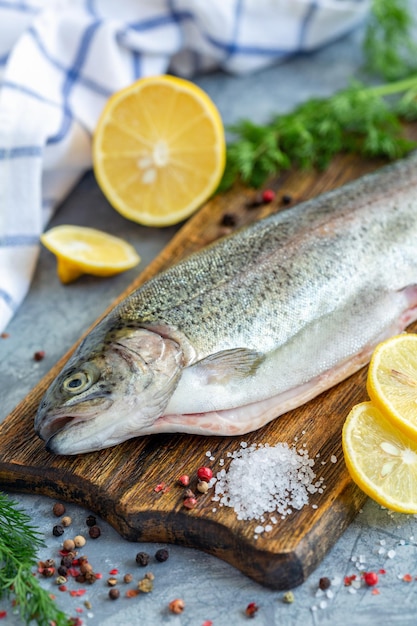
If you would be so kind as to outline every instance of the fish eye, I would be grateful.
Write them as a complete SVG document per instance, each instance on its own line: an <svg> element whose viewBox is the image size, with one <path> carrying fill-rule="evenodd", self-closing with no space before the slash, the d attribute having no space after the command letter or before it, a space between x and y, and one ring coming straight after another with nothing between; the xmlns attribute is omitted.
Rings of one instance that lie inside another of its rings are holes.
<svg viewBox="0 0 417 626"><path fill-rule="evenodd" d="M63 383L63 388L67 391L74 394L80 393L86 389L91 385L93 381L89 374L83 371L79 371L72 374L65 379Z"/></svg>

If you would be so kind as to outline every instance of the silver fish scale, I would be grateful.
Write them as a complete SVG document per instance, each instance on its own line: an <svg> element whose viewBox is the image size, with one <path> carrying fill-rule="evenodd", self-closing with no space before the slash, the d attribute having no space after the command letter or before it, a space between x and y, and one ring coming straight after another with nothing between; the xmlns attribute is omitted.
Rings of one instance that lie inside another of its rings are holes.
<svg viewBox="0 0 417 626"><path fill-rule="evenodd" d="M243 347L264 351L275 349L311 322L331 314L345 303L377 288L397 290L417 280L417 154L384 168L357 181L244 228L196 253L149 281L119 305L114 314L121 324L131 321L144 326L162 325L177 328L187 336L201 357L228 348Z"/></svg>

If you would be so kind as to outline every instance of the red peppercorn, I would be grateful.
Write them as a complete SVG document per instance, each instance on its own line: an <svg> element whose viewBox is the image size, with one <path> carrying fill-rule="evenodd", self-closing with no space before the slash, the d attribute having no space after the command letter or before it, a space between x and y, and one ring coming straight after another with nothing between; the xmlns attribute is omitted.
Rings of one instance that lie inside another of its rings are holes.
<svg viewBox="0 0 417 626"><path fill-rule="evenodd" d="M181 475L178 479L178 482L183 486L185 487L189 485L190 481L190 479L188 475L184 474L185 475Z"/></svg>
<svg viewBox="0 0 417 626"><path fill-rule="evenodd" d="M265 203L269 203L273 201L275 197L275 192L271 189L265 189L262 194L262 198Z"/></svg>
<svg viewBox="0 0 417 626"><path fill-rule="evenodd" d="M213 475L213 474L212 470L208 467L200 467L197 471L197 475L200 481L203 481L208 482L212 479Z"/></svg>
<svg viewBox="0 0 417 626"><path fill-rule="evenodd" d="M195 507L197 503L197 502L196 498L192 497L187 497L189 498L184 499L183 504L184 507L188 509L191 509Z"/></svg>
<svg viewBox="0 0 417 626"><path fill-rule="evenodd" d="M377 584L379 579L378 580L378 575L374 572L366 572L363 577L365 582L367 586L373 586Z"/></svg>
<svg viewBox="0 0 417 626"><path fill-rule="evenodd" d="M43 351L36 351L33 356L33 357L35 361L39 361L43 360L45 356L45 352Z"/></svg>
<svg viewBox="0 0 417 626"><path fill-rule="evenodd" d="M245 610L246 615L250 617L254 617L259 608L257 604L254 602L252 602L248 604Z"/></svg>

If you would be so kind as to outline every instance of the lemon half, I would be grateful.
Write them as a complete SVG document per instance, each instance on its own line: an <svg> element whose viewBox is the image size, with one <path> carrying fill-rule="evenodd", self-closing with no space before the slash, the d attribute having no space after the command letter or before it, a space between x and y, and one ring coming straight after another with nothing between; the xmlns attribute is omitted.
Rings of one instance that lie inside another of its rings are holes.
<svg viewBox="0 0 417 626"><path fill-rule="evenodd" d="M186 80L166 75L143 78L114 94L108 101L100 117L93 138L93 167L98 184L112 206L126 218L148 226L166 226L175 224L187 218L209 198L217 188L225 167L225 141L223 124L219 112L210 98L201 88Z"/></svg>

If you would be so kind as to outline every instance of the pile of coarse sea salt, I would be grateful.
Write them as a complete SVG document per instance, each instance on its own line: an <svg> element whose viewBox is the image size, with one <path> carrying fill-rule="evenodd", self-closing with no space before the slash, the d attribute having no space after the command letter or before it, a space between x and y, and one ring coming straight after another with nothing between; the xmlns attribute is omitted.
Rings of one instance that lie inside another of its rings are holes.
<svg viewBox="0 0 417 626"><path fill-rule="evenodd" d="M323 478L317 479L313 470L314 460L309 457L305 449L297 450L286 443L279 443L274 446L266 444L253 444L249 446L241 441L241 448L235 452L226 454L232 458L228 471L223 468L216 474L214 487L215 493L212 499L221 506L233 507L239 520L257 520L261 522L277 523L277 519L273 514L277 514L283 519L295 509L299 510L309 502L309 494L323 493ZM254 529L256 534L272 530L272 525L268 523L264 526L258 526Z"/></svg>

